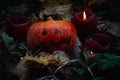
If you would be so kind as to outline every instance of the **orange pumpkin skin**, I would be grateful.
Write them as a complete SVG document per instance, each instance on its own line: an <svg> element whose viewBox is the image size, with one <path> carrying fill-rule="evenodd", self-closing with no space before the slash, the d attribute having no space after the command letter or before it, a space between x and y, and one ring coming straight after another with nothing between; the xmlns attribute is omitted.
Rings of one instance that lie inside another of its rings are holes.
<svg viewBox="0 0 120 80"><path fill-rule="evenodd" d="M49 19L49 20L42 22L37 22L32 25L28 30L27 35L27 43L30 48L34 48L34 47L38 46L43 49L43 50L48 51L60 50L67 51L71 50L74 45L74 44L76 40L76 31L74 27L70 22L62 20L57 20Z"/></svg>

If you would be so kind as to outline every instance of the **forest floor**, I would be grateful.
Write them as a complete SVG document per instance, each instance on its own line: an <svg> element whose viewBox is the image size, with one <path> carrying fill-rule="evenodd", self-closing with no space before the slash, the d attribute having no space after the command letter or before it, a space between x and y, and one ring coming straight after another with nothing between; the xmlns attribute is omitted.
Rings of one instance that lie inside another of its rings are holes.
<svg viewBox="0 0 120 80"><path fill-rule="evenodd" d="M118 0L115 1L111 0L58 0L7 0L0 0L0 80L120 80L119 73L120 75L120 15L120 11L119 7L120 7ZM93 52L93 54L91 54L90 50L80 40L77 36L77 39L75 45L72 51L69 52L69 54L62 51L56 51L52 53L46 52L37 51L31 56L29 48L26 39L21 40L17 39L10 35L9 34L6 29L7 29L7 23L6 18L9 16L14 17L18 17L25 16L30 22L30 24L32 24L39 21L46 21L47 17L51 16L56 20L66 20L71 22L71 20L75 14L79 13L85 10L86 8L90 8L91 10L94 14L97 21L97 32L101 34L102 33L107 35L111 38L112 42L111 44L111 48L109 51L97 52ZM36 56L37 53L37 58Z"/></svg>

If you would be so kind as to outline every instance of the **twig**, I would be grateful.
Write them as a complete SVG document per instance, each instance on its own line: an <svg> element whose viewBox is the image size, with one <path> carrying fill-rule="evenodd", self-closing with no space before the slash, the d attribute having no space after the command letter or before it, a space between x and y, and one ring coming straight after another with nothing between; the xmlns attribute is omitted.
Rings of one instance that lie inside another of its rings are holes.
<svg viewBox="0 0 120 80"><path fill-rule="evenodd" d="M47 66L47 67L51 74L53 73L53 69L52 71L51 67Z"/></svg>
<svg viewBox="0 0 120 80"><path fill-rule="evenodd" d="M22 43L21 46L22 47L27 51L30 56L33 56L29 49L24 45Z"/></svg>
<svg viewBox="0 0 120 80"><path fill-rule="evenodd" d="M75 62L80 60L78 59L73 59L75 60L66 61L59 66L55 71L54 74L56 74L58 70L59 70L69 63Z"/></svg>
<svg viewBox="0 0 120 80"><path fill-rule="evenodd" d="M40 48L38 49L37 49L33 55L34 56L36 56L38 52L39 52L43 49Z"/></svg>
<svg viewBox="0 0 120 80"><path fill-rule="evenodd" d="M90 74L93 78L95 80L96 80L94 75L90 68L87 66L87 68Z"/></svg>
<svg viewBox="0 0 120 80"><path fill-rule="evenodd" d="M114 57L118 60L120 60L120 56L116 56Z"/></svg>

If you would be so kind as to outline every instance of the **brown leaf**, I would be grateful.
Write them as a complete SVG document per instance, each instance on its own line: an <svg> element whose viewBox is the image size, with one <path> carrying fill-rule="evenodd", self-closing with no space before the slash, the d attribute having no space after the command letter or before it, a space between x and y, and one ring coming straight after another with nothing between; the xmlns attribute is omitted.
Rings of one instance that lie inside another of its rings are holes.
<svg viewBox="0 0 120 80"><path fill-rule="evenodd" d="M39 14L39 17L42 21L44 18L44 13L42 9Z"/></svg>
<svg viewBox="0 0 120 80"><path fill-rule="evenodd" d="M107 32L108 32L116 36L116 37L120 37L120 24L112 23L107 27Z"/></svg>
<svg viewBox="0 0 120 80"><path fill-rule="evenodd" d="M103 21L99 22L99 23L97 27L98 29L102 31L106 31L117 37L120 37L120 24L107 21Z"/></svg>
<svg viewBox="0 0 120 80"><path fill-rule="evenodd" d="M36 17L34 12L30 18L31 22L33 23L38 21L39 19L37 16Z"/></svg>
<svg viewBox="0 0 120 80"><path fill-rule="evenodd" d="M78 47L82 45L82 44L79 39L78 36L75 43L75 44L73 48L72 53L73 54L78 58L79 58L79 54L81 51L82 50Z"/></svg>
<svg viewBox="0 0 120 80"><path fill-rule="evenodd" d="M54 57L60 60L60 63L62 63L66 61L69 61L69 58L64 51L54 51L53 53Z"/></svg>
<svg viewBox="0 0 120 80"><path fill-rule="evenodd" d="M51 15L56 15L57 14L61 16L62 18L62 19L70 21L72 16L70 13L71 4L66 5L59 6L51 7L47 7L44 11L45 15L48 15L46 16Z"/></svg>

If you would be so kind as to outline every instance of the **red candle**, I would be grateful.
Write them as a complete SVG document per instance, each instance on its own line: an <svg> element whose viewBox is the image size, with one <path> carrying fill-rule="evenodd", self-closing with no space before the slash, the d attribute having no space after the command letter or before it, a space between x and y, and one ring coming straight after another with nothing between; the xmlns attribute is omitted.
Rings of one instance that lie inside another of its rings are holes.
<svg viewBox="0 0 120 80"><path fill-rule="evenodd" d="M9 35L17 39L26 39L27 31L27 30L30 26L30 21L24 16L20 17L7 17L6 19L7 27L6 28Z"/></svg>
<svg viewBox="0 0 120 80"><path fill-rule="evenodd" d="M84 9L86 10L80 13L76 14L75 15L72 20L72 22L76 28L78 36L82 42L84 41L86 37L90 35L95 33L97 28L97 22L93 13L89 8L86 9Z"/></svg>
<svg viewBox="0 0 120 80"><path fill-rule="evenodd" d="M101 52L110 51L112 42L111 38L107 35L105 34L96 33L96 34L91 35L85 39L85 43L84 44L90 48L90 50L94 51L95 52Z"/></svg>

